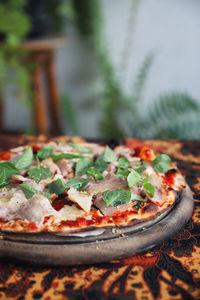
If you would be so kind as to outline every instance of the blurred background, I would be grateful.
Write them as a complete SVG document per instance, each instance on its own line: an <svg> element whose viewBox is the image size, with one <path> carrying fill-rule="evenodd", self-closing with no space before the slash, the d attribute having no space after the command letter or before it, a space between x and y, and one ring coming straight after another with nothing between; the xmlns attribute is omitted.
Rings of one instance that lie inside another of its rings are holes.
<svg viewBox="0 0 200 300"><path fill-rule="evenodd" d="M0 132L12 132L78 135L86 137L118 137L129 136L139 138L159 138L200 139L200 57L200 36L197 31L200 26L200 0L56 0L0 0Z"/></svg>

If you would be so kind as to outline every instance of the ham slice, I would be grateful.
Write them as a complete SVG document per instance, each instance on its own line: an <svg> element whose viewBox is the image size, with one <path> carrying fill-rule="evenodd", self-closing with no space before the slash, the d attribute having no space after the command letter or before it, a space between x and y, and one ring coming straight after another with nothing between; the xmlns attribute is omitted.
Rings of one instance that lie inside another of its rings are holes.
<svg viewBox="0 0 200 300"><path fill-rule="evenodd" d="M86 192L80 192L76 190L72 187L68 190L68 196L69 200L70 200L76 204L86 212L89 214L92 203L92 195L90 195Z"/></svg>
<svg viewBox="0 0 200 300"><path fill-rule="evenodd" d="M99 195L96 195L93 201L94 205L98 208L99 208L103 215L108 216L115 214L118 211L125 211L129 209L129 208L133 206L133 203L130 203L121 205L114 207L110 207L106 206L106 205L103 199L102 198L102 194L97 194Z"/></svg>
<svg viewBox="0 0 200 300"><path fill-rule="evenodd" d="M21 190L16 190L12 189L12 194L8 194L6 195L10 197L6 199L4 199L2 196L1 200L2 199L0 203L0 218L4 220L10 220L12 219L14 214L22 207L26 204L28 200L26 198L24 194Z"/></svg>
<svg viewBox="0 0 200 300"><path fill-rule="evenodd" d="M57 163L56 163L60 170L63 177L65 177L71 173L69 164L66 159L60 159L62 160L58 160Z"/></svg>
<svg viewBox="0 0 200 300"><path fill-rule="evenodd" d="M127 182L117 177L112 177L103 180L90 182L89 183L86 188L85 190L88 192L92 194L97 194L101 192L103 192L107 190L123 189L128 187Z"/></svg>
<svg viewBox="0 0 200 300"><path fill-rule="evenodd" d="M154 203L160 205L162 205L165 201L165 192L163 188L162 190L162 178L155 174L151 174L149 177L148 182L152 184L154 187L154 197L150 197L149 199Z"/></svg>
<svg viewBox="0 0 200 300"><path fill-rule="evenodd" d="M61 172L58 166L53 162L52 158L49 157L49 158L44 159L41 163L41 165L45 167L50 170L53 174L61 174Z"/></svg>
<svg viewBox="0 0 200 300"><path fill-rule="evenodd" d="M36 194L29 200L27 202L22 208L18 210L14 217L16 219L20 218L18 219L26 220L31 222L35 222L40 225L43 223L45 217L48 216L54 216L60 218L60 214L52 207L48 199L42 195L38 194Z"/></svg>

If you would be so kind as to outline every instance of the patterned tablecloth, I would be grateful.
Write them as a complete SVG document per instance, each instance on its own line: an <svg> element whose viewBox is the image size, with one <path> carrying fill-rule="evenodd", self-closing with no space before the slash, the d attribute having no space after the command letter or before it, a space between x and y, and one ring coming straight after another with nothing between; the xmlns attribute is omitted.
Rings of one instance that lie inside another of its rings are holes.
<svg viewBox="0 0 200 300"><path fill-rule="evenodd" d="M142 300L159 299L200 299L200 197L199 193L200 185L200 142L158 141L134 141L138 143L144 143L153 146L154 149L169 154L173 160L177 161L179 167L184 175L194 194L195 204L195 210L192 218L185 227L174 236L156 247L153 250L117 261L112 261L107 263L94 265L56 268L40 267L32 267L2 262L0 264L0 299L42 299L46 300L55 299L72 299L76 300L87 299L97 300L106 299L112 300L129 299L138 299ZM6 139L0 137L0 144L1 148L13 143L15 139ZM23 143L23 138L18 142Z"/></svg>

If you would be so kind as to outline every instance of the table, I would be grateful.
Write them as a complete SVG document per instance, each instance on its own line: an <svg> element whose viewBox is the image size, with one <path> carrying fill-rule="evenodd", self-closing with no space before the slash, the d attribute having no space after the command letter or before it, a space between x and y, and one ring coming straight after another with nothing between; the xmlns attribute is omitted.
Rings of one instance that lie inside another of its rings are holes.
<svg viewBox="0 0 200 300"><path fill-rule="evenodd" d="M173 160L176 160L180 169L185 176L194 194L195 204L195 210L192 218L185 227L174 236L156 247L150 251L133 256L120 260L100 264L85 266L78 266L61 268L33 267L10 263L0 262L0 299L42 299L46 300L55 299L69 299L80 300L85 299L98 300L105 299L109 300L134 299L144 300L159 299L200 299L200 196L199 192L200 188L200 141L185 142L175 141L143 141L128 139L128 144L132 143L152 145L155 150L169 154ZM10 137L0 136L0 148L12 145L18 141L18 144L22 144L26 141L34 141L34 137ZM45 137L40 137L41 140L45 140Z"/></svg>

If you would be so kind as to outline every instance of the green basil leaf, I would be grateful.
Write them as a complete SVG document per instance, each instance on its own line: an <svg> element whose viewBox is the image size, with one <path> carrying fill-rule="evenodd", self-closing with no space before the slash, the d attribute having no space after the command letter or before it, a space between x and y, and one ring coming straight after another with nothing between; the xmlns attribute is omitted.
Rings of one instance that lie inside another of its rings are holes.
<svg viewBox="0 0 200 300"><path fill-rule="evenodd" d="M43 160L44 159L45 159L51 156L52 154L52 146L48 145L49 146L46 146L42 149L38 151L36 156Z"/></svg>
<svg viewBox="0 0 200 300"><path fill-rule="evenodd" d="M80 172L86 168L92 165L92 161L90 159L86 158L82 157L84 158L80 158L77 163L76 165L75 172L76 174Z"/></svg>
<svg viewBox="0 0 200 300"><path fill-rule="evenodd" d="M103 172L108 168L108 163L106 163L103 159L99 158L95 161L94 166L94 168L100 172L102 173Z"/></svg>
<svg viewBox="0 0 200 300"><path fill-rule="evenodd" d="M144 187L147 182L148 182L149 176L150 175L147 175L144 180L142 186Z"/></svg>
<svg viewBox="0 0 200 300"><path fill-rule="evenodd" d="M35 167L30 170L29 170L28 174L30 178L31 178L38 183L43 179L50 178L48 177L53 177L54 174L48 169L42 166L37 166L39 167Z"/></svg>
<svg viewBox="0 0 200 300"><path fill-rule="evenodd" d="M126 169L118 168L116 175L119 177L127 177L129 175L130 171Z"/></svg>
<svg viewBox="0 0 200 300"><path fill-rule="evenodd" d="M1 162L0 165L0 170L2 170L3 169L5 173L6 178L8 178L13 175L15 174L19 174L19 169L15 167L15 165L13 163L9 162Z"/></svg>
<svg viewBox="0 0 200 300"><path fill-rule="evenodd" d="M113 207L128 203L132 202L131 201L131 192L128 190L122 190L118 189L118 190L109 191L109 190L104 192L102 197L104 201L108 207Z"/></svg>
<svg viewBox="0 0 200 300"><path fill-rule="evenodd" d="M142 204L142 201L138 200L136 200L137 202L134 206L133 204L133 208L140 209Z"/></svg>
<svg viewBox="0 0 200 300"><path fill-rule="evenodd" d="M131 187L135 186L138 182L142 180L142 178L140 174L133 169L132 169L127 177L128 186Z"/></svg>
<svg viewBox="0 0 200 300"><path fill-rule="evenodd" d="M124 157L120 157L118 163L118 167L122 169L127 169L130 163L128 159Z"/></svg>
<svg viewBox="0 0 200 300"><path fill-rule="evenodd" d="M159 173L166 173L170 168L170 162L171 160L169 156L165 154L160 154L162 155L157 156L153 161L152 163L155 170Z"/></svg>
<svg viewBox="0 0 200 300"><path fill-rule="evenodd" d="M117 161L118 158L115 152L108 146L107 145L104 151L101 156L102 159L106 162L111 163Z"/></svg>
<svg viewBox="0 0 200 300"><path fill-rule="evenodd" d="M56 179L58 180L54 181L48 185L48 188L51 193L54 193L58 195L63 193L64 192L66 188L62 181L60 180L62 179Z"/></svg>
<svg viewBox="0 0 200 300"><path fill-rule="evenodd" d="M100 180L104 179L104 177L100 171L94 168L88 168L85 173L89 175L90 176L91 176L96 180Z"/></svg>
<svg viewBox="0 0 200 300"><path fill-rule="evenodd" d="M34 159L32 147L28 147L24 152L24 153L12 161L12 162L16 168L21 169L23 169L30 166L33 162L33 157Z"/></svg>
<svg viewBox="0 0 200 300"><path fill-rule="evenodd" d="M48 199L50 200L51 195L48 193L36 190L36 189L31 186L27 184L20 184L19 187L21 188L25 195L27 199L33 198L32 197L36 194L40 194L44 196Z"/></svg>
<svg viewBox="0 0 200 300"><path fill-rule="evenodd" d="M62 159L71 159L84 158L82 157L84 156L75 154L67 153L64 153L60 154L51 156L54 162L55 162Z"/></svg>
<svg viewBox="0 0 200 300"><path fill-rule="evenodd" d="M89 182L89 180L88 179L80 178L74 178L76 179L72 179L68 181L65 185L65 188L69 188L72 187L77 190L79 191L83 189Z"/></svg>
<svg viewBox="0 0 200 300"><path fill-rule="evenodd" d="M142 175L143 173L146 169L146 162L143 162L143 163L139 168L135 169L135 171Z"/></svg>
<svg viewBox="0 0 200 300"><path fill-rule="evenodd" d="M4 168L0 169L0 185L4 183L6 180L6 174L4 169L2 169Z"/></svg>
<svg viewBox="0 0 200 300"><path fill-rule="evenodd" d="M81 152L87 152L85 153L91 152L91 150L87 148L81 146L70 142L66 143L75 149Z"/></svg>
<svg viewBox="0 0 200 300"><path fill-rule="evenodd" d="M5 170L3 168L1 169L0 170L0 188L2 188L6 186L10 183L7 177L6 176Z"/></svg>
<svg viewBox="0 0 200 300"><path fill-rule="evenodd" d="M153 185L150 183L145 183L147 184L143 185L144 189L146 190L150 197L154 197L155 190Z"/></svg>

